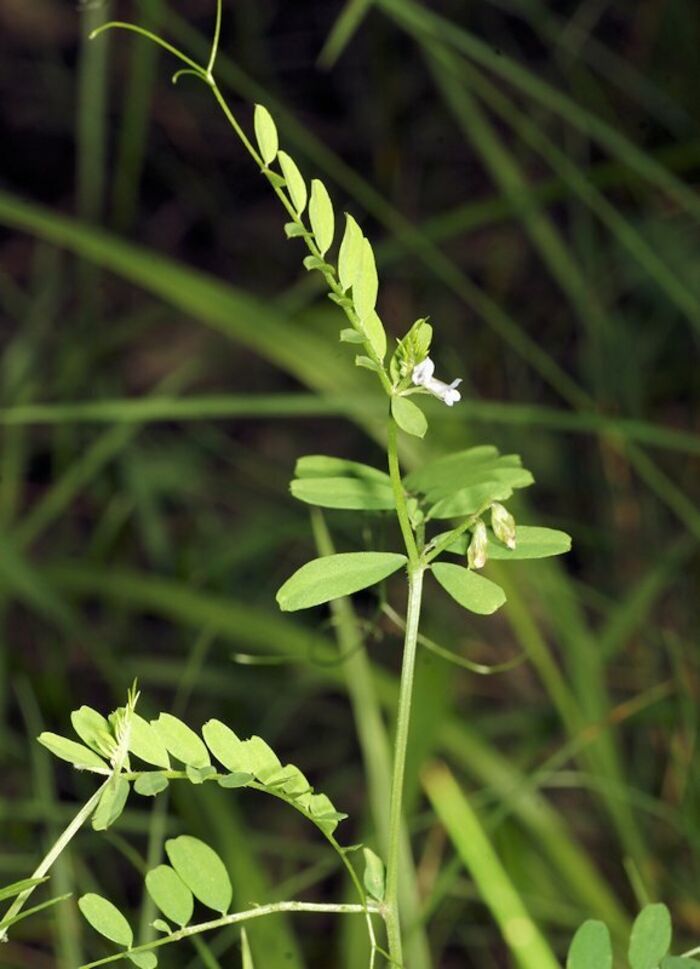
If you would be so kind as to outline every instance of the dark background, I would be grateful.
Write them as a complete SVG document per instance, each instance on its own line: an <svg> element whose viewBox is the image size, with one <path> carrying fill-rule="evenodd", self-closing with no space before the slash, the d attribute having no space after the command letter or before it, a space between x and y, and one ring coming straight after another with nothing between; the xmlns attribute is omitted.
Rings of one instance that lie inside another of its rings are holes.
<svg viewBox="0 0 700 969"><path fill-rule="evenodd" d="M700 279L698 274L700 13L696 0L375 4L344 39L339 2L240 0L225 6L218 77L242 125L252 131L252 102L264 101L278 121L282 141L307 178L324 178L338 211L351 210L373 241L380 261L382 317L392 338L430 313L440 375L464 378L464 402L452 411L434 406L426 445L405 445L405 463L485 441L522 454L538 485L514 503L518 520L564 528L574 536L574 551L562 562L513 566L505 577L510 603L489 622L463 614L434 586L427 591L425 632L446 649L485 665L525 655L522 666L491 678L460 669L422 652L408 787L414 844L436 967L486 969L512 964L492 917L420 792L420 764L446 759L472 799L527 906L559 953L584 917L607 915L585 900L578 863L585 857L630 915L648 898L670 904L680 944L698 942L698 787L693 767L697 730L698 350ZM0 883L27 875L92 783L51 761L32 739L43 728L69 733L69 711L83 703L112 710L138 675L145 715L171 709L196 726L217 715L244 736L259 732L352 816L339 831L343 843L372 838L362 761L340 658L329 666L316 650L335 636L324 610L281 619L273 598L278 585L314 551L306 507L293 503L286 488L297 456L315 451L383 462L372 375L351 369L348 349L336 342L340 316L301 267L300 244L283 238L283 212L204 87L191 77L169 84L176 62L139 38L116 32L87 44L88 30L110 17L143 22L203 60L213 17L210 3L75 4L0 2L0 529L0 752L2 759ZM173 794L158 823L208 838L229 862L240 906L285 892L311 898L343 898L344 882L318 837L284 807L258 797L190 788ZM56 891L100 890L139 918L141 864L158 839L150 805L134 797L121 823L105 837L85 831L56 873ZM362 966L361 927L311 920L278 930L273 923L251 935L260 966ZM25 923L2 953L8 967L68 967L107 951L67 904ZM391 676L398 670L401 637L368 594L357 599L371 661ZM327 519L338 548L395 547L399 536L382 520L329 512ZM529 816L516 794L530 775L579 859L565 873L545 814ZM136 414L128 401L168 396L157 415ZM163 954L166 967L205 956ZM618 941L624 938L624 917L609 911ZM178 394L191 400L185 420L173 401ZM399 609L399 581L386 591ZM239 944L232 934L213 953ZM108 236L75 231L100 226Z"/></svg>

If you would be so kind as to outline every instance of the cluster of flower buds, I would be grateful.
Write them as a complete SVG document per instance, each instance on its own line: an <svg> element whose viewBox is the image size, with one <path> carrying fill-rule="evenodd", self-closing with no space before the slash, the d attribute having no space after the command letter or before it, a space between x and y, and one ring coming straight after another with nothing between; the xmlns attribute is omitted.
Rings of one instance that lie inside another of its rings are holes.
<svg viewBox="0 0 700 969"><path fill-rule="evenodd" d="M516 528L514 518L501 503L494 502L491 506L491 527L496 537L512 551L516 546ZM488 555L488 535L486 527L482 520L478 520L473 528L471 540L467 550L468 565L470 569L477 570L483 568L486 563Z"/></svg>

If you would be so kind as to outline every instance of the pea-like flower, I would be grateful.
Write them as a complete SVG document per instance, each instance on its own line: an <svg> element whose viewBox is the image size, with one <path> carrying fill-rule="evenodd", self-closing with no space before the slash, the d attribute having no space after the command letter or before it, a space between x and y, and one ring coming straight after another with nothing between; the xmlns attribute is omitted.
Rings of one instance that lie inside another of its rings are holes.
<svg viewBox="0 0 700 969"><path fill-rule="evenodd" d="M444 402L448 407L461 400L461 393L456 389L463 379L459 378L448 384L434 377L435 363L428 357L419 364L414 367L412 374L413 384L424 388Z"/></svg>

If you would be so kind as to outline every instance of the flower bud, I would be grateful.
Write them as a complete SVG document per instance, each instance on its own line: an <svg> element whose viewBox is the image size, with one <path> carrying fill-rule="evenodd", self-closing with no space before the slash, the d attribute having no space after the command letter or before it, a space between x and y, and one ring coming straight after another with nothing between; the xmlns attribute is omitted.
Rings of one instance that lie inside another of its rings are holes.
<svg viewBox="0 0 700 969"><path fill-rule="evenodd" d="M501 503L494 502L491 506L491 522L494 533L498 539L506 545L509 549L514 550L516 546L516 530L515 521L513 517Z"/></svg>
<svg viewBox="0 0 700 969"><path fill-rule="evenodd" d="M485 525L480 519L476 524L473 531L472 538L467 551L468 564L470 569L481 569L485 564L487 559L488 537Z"/></svg>

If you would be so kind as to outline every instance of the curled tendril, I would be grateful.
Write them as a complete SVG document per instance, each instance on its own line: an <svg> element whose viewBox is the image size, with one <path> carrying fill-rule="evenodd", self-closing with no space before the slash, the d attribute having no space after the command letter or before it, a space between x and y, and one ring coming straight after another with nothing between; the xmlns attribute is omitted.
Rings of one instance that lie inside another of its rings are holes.
<svg viewBox="0 0 700 969"><path fill-rule="evenodd" d="M190 68L183 68L175 72L172 76L171 83L175 85L183 75L192 75L205 82L207 81L207 76L203 71Z"/></svg>

